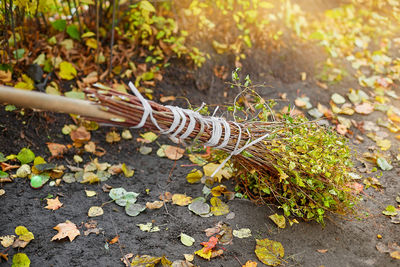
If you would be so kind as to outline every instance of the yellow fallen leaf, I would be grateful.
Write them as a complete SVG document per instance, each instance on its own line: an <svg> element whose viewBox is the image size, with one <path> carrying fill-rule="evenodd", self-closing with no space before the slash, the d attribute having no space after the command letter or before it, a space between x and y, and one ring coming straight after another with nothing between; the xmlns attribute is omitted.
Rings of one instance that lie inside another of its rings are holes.
<svg viewBox="0 0 400 267"><path fill-rule="evenodd" d="M223 167L213 176L218 179L219 183L220 182L224 176L227 180L228 179L232 177L232 173L229 168L225 167ZM204 174L207 176L211 176L214 172L219 166L221 164L212 163L210 163L204 166L203 167Z"/></svg>
<svg viewBox="0 0 400 267"><path fill-rule="evenodd" d="M173 204L175 204L181 206L186 206L192 202L192 197L184 195L185 194L175 194L172 196L172 200Z"/></svg>
<svg viewBox="0 0 400 267"><path fill-rule="evenodd" d="M257 262L256 262L249 260L245 263L246 264L241 267L257 267Z"/></svg>
<svg viewBox="0 0 400 267"><path fill-rule="evenodd" d="M14 85L15 88L27 90L33 90L35 88L34 83L34 81L26 75L24 74L22 74L22 80L24 81L21 81Z"/></svg>
<svg viewBox="0 0 400 267"><path fill-rule="evenodd" d="M279 215L276 213L274 214L269 216L270 219L280 228L285 228L286 226L286 221L284 216L283 215Z"/></svg>
<svg viewBox="0 0 400 267"><path fill-rule="evenodd" d="M382 151L388 151L386 150L390 149L391 145L391 141L387 139L382 139L384 140L377 140L377 142L376 142L379 147L380 147Z"/></svg>
<svg viewBox="0 0 400 267"><path fill-rule="evenodd" d="M77 72L74 66L70 63L66 61L62 61L59 66L60 70L59 74L60 78L67 80L72 80L75 76L76 78Z"/></svg>
<svg viewBox="0 0 400 267"><path fill-rule="evenodd" d="M92 38L90 38L85 41L86 46L91 47L89 48L97 49L98 45L96 39Z"/></svg>
<svg viewBox="0 0 400 267"><path fill-rule="evenodd" d="M256 246L255 253L259 260L265 264L272 266L276 266L280 264L281 264L281 259L284 255L284 249L281 243L273 240L265 239L260 240L256 239L257 244Z"/></svg>
<svg viewBox="0 0 400 267"><path fill-rule="evenodd" d="M203 176L203 174L200 170L194 169L189 173L187 174L186 178L189 183L196 183L200 181Z"/></svg>
<svg viewBox="0 0 400 267"><path fill-rule="evenodd" d="M90 206L88 213L88 217L95 217L103 215L104 211L103 211L102 207L96 206L92 206L91 208Z"/></svg>
<svg viewBox="0 0 400 267"><path fill-rule="evenodd" d="M96 191L86 190L85 191L87 197L92 197L96 195L97 194Z"/></svg>
<svg viewBox="0 0 400 267"><path fill-rule="evenodd" d="M224 215L229 213L229 206L217 197L213 197L210 199L211 209L211 213L213 213L213 215L218 216Z"/></svg>
<svg viewBox="0 0 400 267"><path fill-rule="evenodd" d="M203 248L195 252L195 254L205 259L210 260L212 255L212 254L211 250L207 250L207 253L205 253L203 252Z"/></svg>

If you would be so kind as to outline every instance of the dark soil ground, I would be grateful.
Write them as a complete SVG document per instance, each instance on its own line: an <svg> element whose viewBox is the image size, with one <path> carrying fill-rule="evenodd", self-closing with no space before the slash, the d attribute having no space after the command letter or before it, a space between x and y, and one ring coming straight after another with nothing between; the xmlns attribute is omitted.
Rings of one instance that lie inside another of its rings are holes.
<svg viewBox="0 0 400 267"><path fill-rule="evenodd" d="M7 251L10 257L19 251L28 254L32 266L123 266L119 258L128 253L157 256L165 255L171 260L183 259L183 253L191 254L202 247L199 243L207 240L204 230L223 220L234 229L250 228L254 236L244 239L233 238L233 244L224 246L225 250L223 256L207 261L195 256L194 264L200 266L240 266L248 260L258 261L254 252L256 239L267 238L281 242L285 249L285 266L399 266L399 262L385 254L379 253L375 247L378 242L386 243L399 241L398 225L393 224L381 212L389 204L393 205L400 188L397 163L394 169L384 173L380 180L385 189L378 191L371 188L365 190L366 195L360 206L370 214L367 218L346 220L334 217L328 219L324 228L313 222L303 222L280 229L267 217L279 211L273 206L257 206L248 200L237 199L227 202L235 216L232 220L223 216L204 218L195 215L186 208L170 204L158 210L147 210L136 217L128 217L122 208L112 203L104 205L104 215L94 218L102 230L100 234L82 235L77 237L73 242L65 241L50 242L56 231L51 228L69 219L80 227L91 219L86 215L89 207L109 201L108 193L102 191L102 184L90 185L75 183L51 187L47 184L42 188L37 190L31 188L27 179L16 178L13 182L0 185L6 192L0 199L0 236L14 234L15 226L24 225L35 234L35 239L24 249L11 249ZM183 193L193 197L202 196L202 184L188 184L184 177L194 167L180 167L191 163L186 157L176 162L158 157L155 153L158 146L152 143L153 151L149 156L138 153L139 144L134 140L145 130L133 131L135 137L130 141L125 140L111 145L104 141L108 127L93 132L92 140L108 151L99 161L114 164L125 162L135 168L135 175L129 179L117 174L105 182L113 187L123 187L128 191L140 192L138 202L144 204L148 201L155 201L162 192ZM315 48L303 47L294 50L290 48L273 55L255 51L243 64L242 74L249 74L254 83L265 84L258 91L267 98L279 98L279 94L286 93L291 104L300 93L309 96L313 105L320 103L327 105L331 94L335 92L346 91L348 87L358 88L357 82L350 80L326 90L319 88L313 79L315 62L309 56L319 52ZM69 137L60 133L63 126L72 122L69 116L49 113L35 113L29 110L22 116L18 111L6 112L2 106L0 112L0 151L6 155L15 154L23 147L30 147L35 153L47 159L50 155L45 142L72 143ZM236 93L210 70L215 61L199 70L190 70L180 63L173 64L164 74L164 81L156 87L157 94L184 96L194 103L224 104L229 102ZM45 210L46 202L44 198L49 194L60 196L63 207L55 211ZM160 226L161 231L152 233L140 231L136 224L148 222ZM186 247L180 242L179 233L185 233L195 238L196 242L192 247ZM75 153L69 152L63 158L51 161L58 164L69 165ZM365 142L355 147L359 153L365 152L371 144L367 138ZM229 71L233 69L233 62L226 58L217 63L226 66ZM84 189L97 191L98 195L92 198L86 197ZM108 246L107 241L119 234L119 242ZM308 73L308 79L302 82L299 74L304 71ZM234 181L228 180L226 185L233 189ZM88 162L91 156L84 154L84 162ZM185 101L178 100L175 104L184 106ZM168 142L166 138L159 140L160 145ZM222 97L225 89L228 98ZM382 235L382 240L377 239L378 234ZM316 250L327 250L324 254ZM10 261L2 265L10 266Z"/></svg>

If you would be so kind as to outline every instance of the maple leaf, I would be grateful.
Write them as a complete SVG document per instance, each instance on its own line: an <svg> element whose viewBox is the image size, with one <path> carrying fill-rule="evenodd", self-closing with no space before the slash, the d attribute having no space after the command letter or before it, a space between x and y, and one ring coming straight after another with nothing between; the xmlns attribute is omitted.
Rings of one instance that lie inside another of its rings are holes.
<svg viewBox="0 0 400 267"><path fill-rule="evenodd" d="M60 207L64 204L59 201L59 197L58 196L54 199L47 199L47 206L44 208L51 210L56 210L60 208Z"/></svg>
<svg viewBox="0 0 400 267"><path fill-rule="evenodd" d="M216 245L218 241L218 238L214 236L212 236L207 242L203 242L200 244L204 246L202 250L206 254L214 248L215 248Z"/></svg>
<svg viewBox="0 0 400 267"><path fill-rule="evenodd" d="M53 241L58 239L59 240L68 237L71 243L76 237L76 236L80 235L80 231L79 230L75 224L68 220L66 220L65 223L61 223L54 227L52 228L58 231L58 233L50 240Z"/></svg>

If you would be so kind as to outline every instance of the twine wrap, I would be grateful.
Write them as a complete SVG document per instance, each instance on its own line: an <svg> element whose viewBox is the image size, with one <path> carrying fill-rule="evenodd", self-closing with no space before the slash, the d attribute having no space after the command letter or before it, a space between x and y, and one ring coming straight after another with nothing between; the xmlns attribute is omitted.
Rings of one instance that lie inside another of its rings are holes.
<svg viewBox="0 0 400 267"><path fill-rule="evenodd" d="M252 136L249 130L247 129L248 125L230 121L228 122L225 118L215 116L215 111L212 116L203 116L196 111L191 110L169 105L163 106L145 99L140 93L133 83L129 81L129 86L136 98L131 95L126 95L112 90L108 91L98 91L91 89L86 90L100 100L103 108L110 112L126 118L126 121L113 121L113 124L134 128L146 128L154 130L162 134L168 135L171 140L176 143L186 145L189 139L191 144L198 140L206 146L213 147L226 151L229 155L218 167L210 177L214 177L226 164L232 156L236 156L257 143L270 136L270 134L258 130L256 137ZM100 122L108 122L95 119ZM142 115L137 114L138 112Z"/></svg>

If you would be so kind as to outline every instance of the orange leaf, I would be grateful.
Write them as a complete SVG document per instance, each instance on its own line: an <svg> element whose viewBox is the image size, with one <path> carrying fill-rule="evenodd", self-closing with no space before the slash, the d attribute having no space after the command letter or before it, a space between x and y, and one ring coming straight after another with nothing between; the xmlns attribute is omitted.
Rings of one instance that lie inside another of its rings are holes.
<svg viewBox="0 0 400 267"><path fill-rule="evenodd" d="M107 243L112 244L113 244L117 242L118 242L119 238L119 235L116 236Z"/></svg>
<svg viewBox="0 0 400 267"><path fill-rule="evenodd" d="M200 244L204 246L203 249L203 253L207 253L207 252L212 250L216 245L218 241L218 238L214 236L210 237L209 241L205 242L203 242Z"/></svg>
<svg viewBox="0 0 400 267"><path fill-rule="evenodd" d="M52 157L59 157L63 155L67 150L67 148L66 146L62 144L53 143L47 142L49 143L46 143L50 152L52 155Z"/></svg>
<svg viewBox="0 0 400 267"><path fill-rule="evenodd" d="M50 240L53 241L58 239L59 240L68 237L71 243L76 237L76 236L80 235L80 231L79 230L75 224L68 220L67 219L65 223L61 223L54 227L53 229L57 230L59 232Z"/></svg>
<svg viewBox="0 0 400 267"><path fill-rule="evenodd" d="M59 201L59 197L58 196L54 199L47 199L47 206L44 208L51 210L56 210L60 208L64 204Z"/></svg>
<svg viewBox="0 0 400 267"><path fill-rule="evenodd" d="M257 267L257 262L249 260L245 263L246 264L241 267Z"/></svg>

